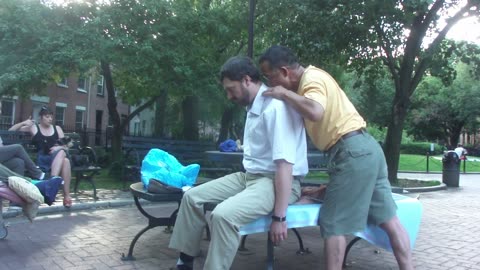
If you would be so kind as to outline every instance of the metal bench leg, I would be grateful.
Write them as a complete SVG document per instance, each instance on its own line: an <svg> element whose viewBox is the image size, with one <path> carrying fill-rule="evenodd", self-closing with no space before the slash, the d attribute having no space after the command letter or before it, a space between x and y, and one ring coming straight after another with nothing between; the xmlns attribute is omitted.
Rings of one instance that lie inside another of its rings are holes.
<svg viewBox="0 0 480 270"><path fill-rule="evenodd" d="M130 261L135 260L135 257L133 255L133 250L135 245L137 241L140 237L144 233L154 227L149 225L148 226L143 229L135 236L130 245L128 253L126 257L123 253L121 260L124 261Z"/></svg>
<svg viewBox="0 0 480 270"><path fill-rule="evenodd" d="M239 246L238 251L248 251L248 250L245 246L246 239L248 235L243 235L241 241L240 248Z"/></svg>
<svg viewBox="0 0 480 270"><path fill-rule="evenodd" d="M354 244L360 240L362 239L359 237L355 237L354 239L350 241L346 248L343 261L343 267L346 267L347 265L347 257L350 250Z"/></svg>
<svg viewBox="0 0 480 270"><path fill-rule="evenodd" d="M142 235L147 231L153 228L160 226L170 226L174 225L178 211L178 209L173 212L168 218L164 217L155 217L149 214L145 211L141 205L137 196L134 196L135 205L136 205L138 209L144 216L148 218L148 226L143 229L135 236L130 245L128 253L126 257L123 253L121 259L124 261L128 261L135 260L135 257L133 255L133 250L135 245L137 241L140 237Z"/></svg>
<svg viewBox="0 0 480 270"><path fill-rule="evenodd" d="M270 236L270 233L267 232L268 236L267 245L267 270L273 270L274 268L274 259L275 261L274 252L274 246Z"/></svg>
<svg viewBox="0 0 480 270"><path fill-rule="evenodd" d="M4 222L3 217L3 207L2 203L3 203L2 199L0 197L0 240L1 240L6 238L8 234L8 230Z"/></svg>
<svg viewBox="0 0 480 270"><path fill-rule="evenodd" d="M298 240L299 244L299 250L297 251L297 255L311 254L310 253L312 252L307 248L306 250L304 247L303 241L300 234L299 233L296 228L292 228L292 229L296 236Z"/></svg>
<svg viewBox="0 0 480 270"><path fill-rule="evenodd" d="M75 179L74 189L74 193L77 194L78 190L78 186L80 181L81 181L82 177L82 174L80 172L76 172Z"/></svg>
<svg viewBox="0 0 480 270"><path fill-rule="evenodd" d="M207 223L205 230L206 228L206 240L209 241L211 240L211 233L208 225Z"/></svg>
<svg viewBox="0 0 480 270"><path fill-rule="evenodd" d="M76 172L75 178L74 193L77 194L78 190L78 186L80 182L84 180L88 182L92 186L93 190L93 196L94 200L98 200L96 188L93 178L98 172L96 171L92 172Z"/></svg>

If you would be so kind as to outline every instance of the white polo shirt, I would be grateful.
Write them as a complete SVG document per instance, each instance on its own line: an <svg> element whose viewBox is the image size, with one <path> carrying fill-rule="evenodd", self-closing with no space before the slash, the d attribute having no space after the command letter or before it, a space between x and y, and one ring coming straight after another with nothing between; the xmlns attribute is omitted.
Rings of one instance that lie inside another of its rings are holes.
<svg viewBox="0 0 480 270"><path fill-rule="evenodd" d="M244 152L243 165L246 171L250 173L275 173L276 169L275 160L284 159L289 163L293 164L293 176L305 176L308 172L307 148L306 141L306 135L302 117L292 108L282 101L261 95L268 88L263 83L256 96L252 105L248 108L244 134Z"/></svg>

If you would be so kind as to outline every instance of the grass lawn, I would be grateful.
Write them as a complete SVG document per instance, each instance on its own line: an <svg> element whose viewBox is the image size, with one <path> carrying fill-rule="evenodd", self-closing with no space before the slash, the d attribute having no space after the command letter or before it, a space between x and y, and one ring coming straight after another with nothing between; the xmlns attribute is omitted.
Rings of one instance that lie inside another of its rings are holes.
<svg viewBox="0 0 480 270"><path fill-rule="evenodd" d="M400 157L399 167L399 171L427 172L427 157L422 155L418 155L402 154ZM480 173L480 158L476 157L468 157L466 162L465 169L467 173L473 172ZM438 156L430 156L428 160L429 166L429 172L442 172L442 156L440 155ZM462 161L460 165L460 171L463 172L464 166L464 161Z"/></svg>
<svg viewBox="0 0 480 270"><path fill-rule="evenodd" d="M94 176L94 181L97 189L105 189L120 190L128 188L128 187L131 183L124 184L122 180L117 177L112 177L114 176L110 175L110 170L107 168L101 170L99 175ZM79 183L79 190L92 190L92 189L91 185L87 182L83 181ZM73 191L74 180L73 182L72 180L71 189Z"/></svg>
<svg viewBox="0 0 480 270"><path fill-rule="evenodd" d="M426 156L403 154L400 156L399 171L418 172L426 172L426 168L427 160ZM98 189L126 189L131 183L124 184L120 179L109 174L109 170L108 168L101 171L100 175L95 176L95 184ZM305 179L306 182L310 182L315 184L328 183L328 176L326 172L310 172ZM466 162L466 172L469 173L473 172L480 173L480 158L476 157L469 157L470 160ZM429 172L442 172L442 163L441 156L429 157ZM79 186L79 190L91 190L91 185L83 181ZM464 165L462 160L460 170L463 172Z"/></svg>

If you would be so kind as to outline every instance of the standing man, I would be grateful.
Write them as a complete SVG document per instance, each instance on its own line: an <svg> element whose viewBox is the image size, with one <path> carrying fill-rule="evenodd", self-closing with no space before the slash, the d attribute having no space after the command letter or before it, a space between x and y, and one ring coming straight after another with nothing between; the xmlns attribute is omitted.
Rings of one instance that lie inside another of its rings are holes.
<svg viewBox="0 0 480 270"><path fill-rule="evenodd" d="M260 72L249 57L235 57L228 60L221 69L220 78L229 100L247 107L247 116L244 133L243 165L246 171L228 175L193 188L184 193L169 246L180 251L180 257L177 263L177 269L186 270L193 270L193 257L199 254L202 236L206 221L203 206L207 203L219 203L211 214L211 239L204 269L215 270L230 269L240 241L238 228L264 215L272 213L272 222L270 232L273 242L278 243L287 238L286 211L288 204L297 201L300 195L300 179L308 173L308 165L306 151L306 135L301 116L292 108L281 101L261 95L267 88L260 80Z"/></svg>
<svg viewBox="0 0 480 270"><path fill-rule="evenodd" d="M313 66L304 67L299 64L295 55L290 49L280 46L272 46L259 59L261 70L272 88L264 92L263 95L283 100L293 107L303 116L308 134L317 148L328 153L329 157L328 171L330 179L322 207L320 225L325 244L326 270L341 270L346 244L345 236L365 229L367 222L381 227L388 235L400 269L413 269L409 237L396 215L396 206L392 197L384 154L378 142L365 131L366 123L356 110L343 91L329 74L322 70Z"/></svg>

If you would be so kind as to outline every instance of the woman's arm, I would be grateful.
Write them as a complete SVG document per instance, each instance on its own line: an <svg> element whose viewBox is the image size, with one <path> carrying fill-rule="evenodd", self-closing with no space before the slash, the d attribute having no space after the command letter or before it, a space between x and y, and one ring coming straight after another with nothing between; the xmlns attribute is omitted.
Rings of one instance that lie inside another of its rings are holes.
<svg viewBox="0 0 480 270"><path fill-rule="evenodd" d="M10 128L9 127L9 131L19 131L30 132L33 136L36 131L35 125L35 121L31 119L31 117L28 119L19 123L15 124Z"/></svg>
<svg viewBox="0 0 480 270"><path fill-rule="evenodd" d="M55 126L56 129L58 134L59 138L61 138L65 137L63 130L60 126Z"/></svg>

